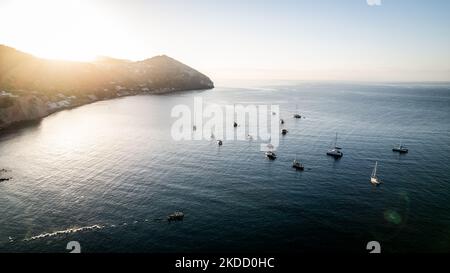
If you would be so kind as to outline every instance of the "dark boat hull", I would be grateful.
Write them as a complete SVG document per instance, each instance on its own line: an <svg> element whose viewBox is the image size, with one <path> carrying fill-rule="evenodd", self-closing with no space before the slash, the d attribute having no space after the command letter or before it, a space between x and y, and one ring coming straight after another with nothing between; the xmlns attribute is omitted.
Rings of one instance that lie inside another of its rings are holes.
<svg viewBox="0 0 450 273"><path fill-rule="evenodd" d="M344 155L343 154L339 154L327 153L328 156L331 156L335 158L340 158Z"/></svg>

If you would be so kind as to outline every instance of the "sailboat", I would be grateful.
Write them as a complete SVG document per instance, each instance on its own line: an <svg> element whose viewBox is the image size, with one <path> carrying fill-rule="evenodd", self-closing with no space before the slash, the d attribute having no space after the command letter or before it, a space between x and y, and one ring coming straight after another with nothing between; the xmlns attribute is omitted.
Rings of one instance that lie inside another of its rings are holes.
<svg viewBox="0 0 450 273"><path fill-rule="evenodd" d="M375 166L372 172L371 179L370 177L370 182L375 185L379 185L381 182L377 177L377 162L376 160Z"/></svg>
<svg viewBox="0 0 450 273"><path fill-rule="evenodd" d="M192 128L194 132L195 130L196 132L197 128L195 124L196 120L195 110L194 113L194 124Z"/></svg>
<svg viewBox="0 0 450 273"><path fill-rule="evenodd" d="M297 170L303 171L304 169L304 167L302 163L300 163L297 159L297 155L295 159L293 162L293 163L292 167L296 169Z"/></svg>
<svg viewBox="0 0 450 273"><path fill-rule="evenodd" d="M296 105L296 111L294 115L293 116L294 118L299 119L302 117L300 116L302 115L298 114L298 105Z"/></svg>
<svg viewBox="0 0 450 273"><path fill-rule="evenodd" d="M343 152L340 150L343 148L338 147L337 144L337 133L336 133L334 145L335 146L331 148L333 149L328 150L327 155L332 156L336 158L339 158L343 156Z"/></svg>
<svg viewBox="0 0 450 273"><path fill-rule="evenodd" d="M238 125L235 118L235 105L234 103L233 110L233 115L234 121L233 126L235 129Z"/></svg>

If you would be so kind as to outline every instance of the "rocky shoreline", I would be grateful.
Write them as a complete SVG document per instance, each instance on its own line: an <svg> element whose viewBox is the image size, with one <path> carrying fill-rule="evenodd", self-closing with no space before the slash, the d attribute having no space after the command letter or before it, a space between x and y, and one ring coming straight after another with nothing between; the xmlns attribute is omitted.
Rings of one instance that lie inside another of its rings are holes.
<svg viewBox="0 0 450 273"><path fill-rule="evenodd" d="M85 105L101 101L114 99L123 97L141 95L158 95L183 91L206 90L212 88L190 89L184 89L166 88L154 90L138 91L127 91L108 94L108 96L98 97L92 94L79 98L75 96L70 96L68 97L62 94L59 95L60 100L50 100L44 96L34 95L27 95L23 97L17 97L9 108L0 109L0 134L5 131L12 128L24 126L26 124L33 121L37 121L60 111L72 109Z"/></svg>
<svg viewBox="0 0 450 273"><path fill-rule="evenodd" d="M1 170L0 168L0 183L3 182L8 181L14 179L11 177L6 177L2 174L9 172L7 169L2 168Z"/></svg>

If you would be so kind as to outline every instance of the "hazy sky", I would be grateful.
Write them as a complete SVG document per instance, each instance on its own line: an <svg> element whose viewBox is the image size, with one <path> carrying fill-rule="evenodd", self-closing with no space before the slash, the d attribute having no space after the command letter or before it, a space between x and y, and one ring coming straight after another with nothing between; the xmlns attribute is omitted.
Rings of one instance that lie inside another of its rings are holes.
<svg viewBox="0 0 450 273"><path fill-rule="evenodd" d="M167 54L201 71L215 79L234 78L254 79L345 80L418 81L424 80L450 81L450 0L381 0L380 6L369 6L366 0L329 0L291 1L175 0L148 1L98 0L73 1L67 0L0 0L0 44L5 44L41 57L84 60L100 55L137 60L161 54Z"/></svg>

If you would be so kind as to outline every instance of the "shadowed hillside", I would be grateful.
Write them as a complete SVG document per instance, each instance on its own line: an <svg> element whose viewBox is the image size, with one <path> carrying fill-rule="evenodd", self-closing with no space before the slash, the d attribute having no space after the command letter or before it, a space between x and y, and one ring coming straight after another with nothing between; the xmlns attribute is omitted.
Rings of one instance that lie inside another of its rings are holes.
<svg viewBox="0 0 450 273"><path fill-rule="evenodd" d="M73 62L41 59L6 46L0 45L0 128L16 122L39 118L61 109L72 107L98 100L138 94L151 94L185 90L209 89L214 87L213 82L205 75L165 55L159 56L136 62L106 57L101 57L92 62Z"/></svg>

